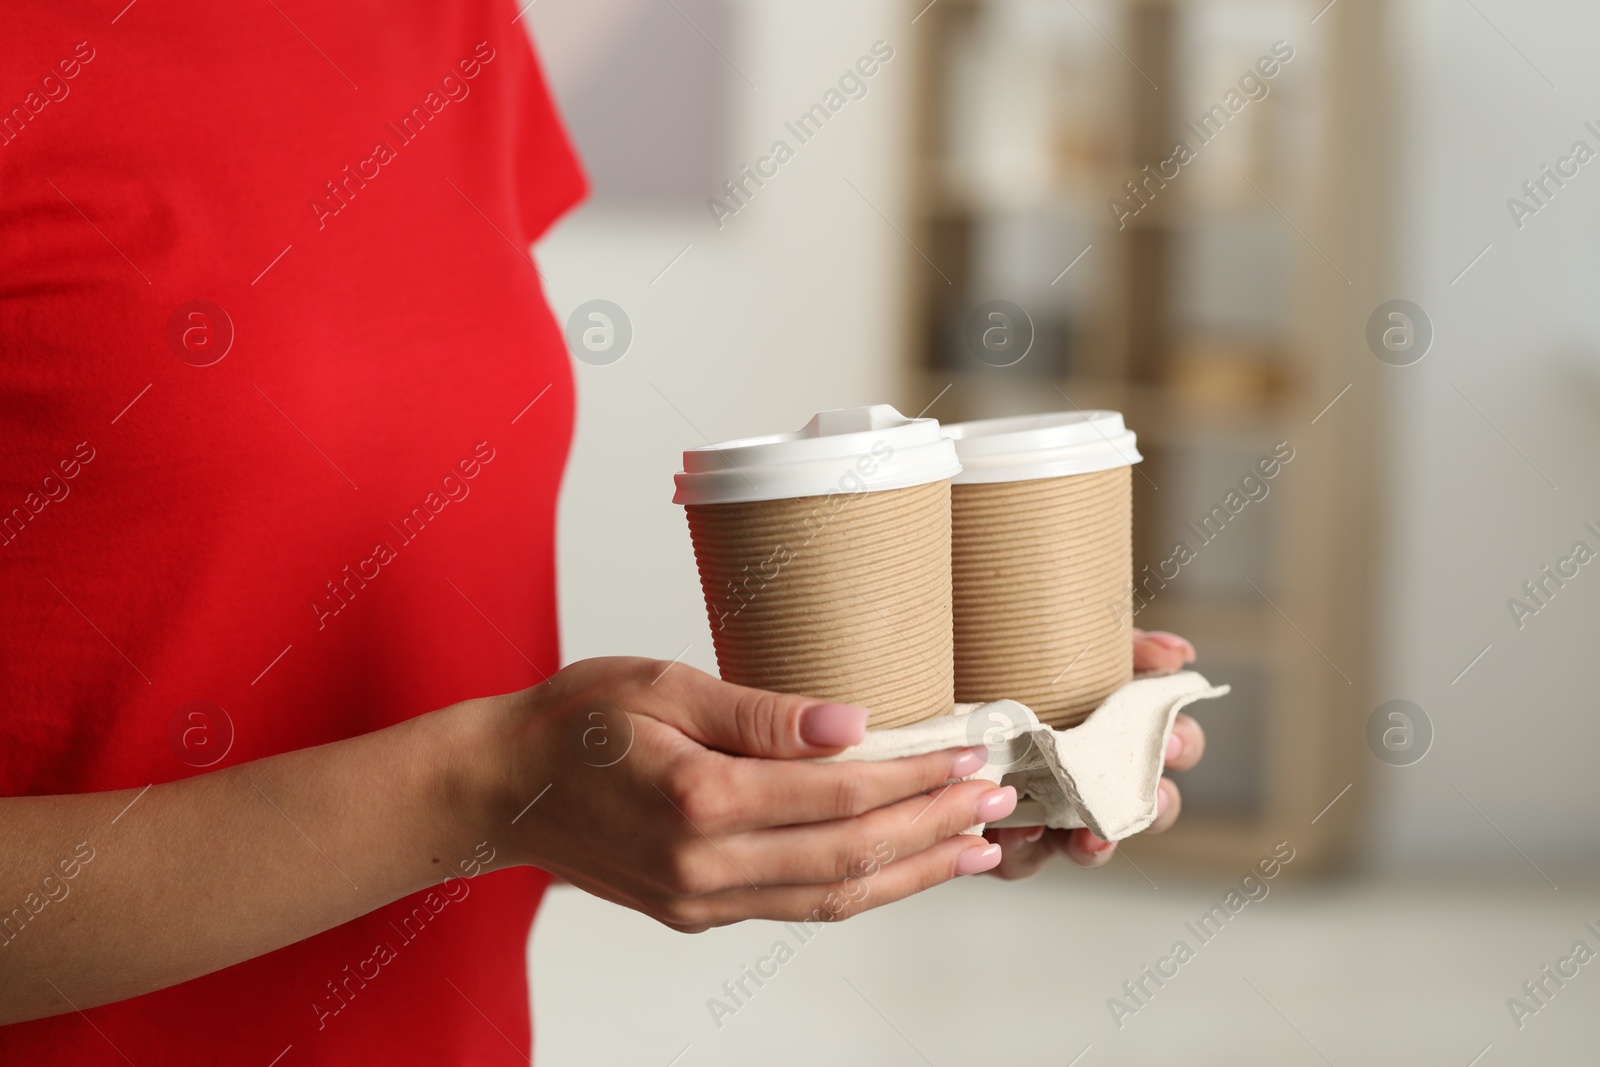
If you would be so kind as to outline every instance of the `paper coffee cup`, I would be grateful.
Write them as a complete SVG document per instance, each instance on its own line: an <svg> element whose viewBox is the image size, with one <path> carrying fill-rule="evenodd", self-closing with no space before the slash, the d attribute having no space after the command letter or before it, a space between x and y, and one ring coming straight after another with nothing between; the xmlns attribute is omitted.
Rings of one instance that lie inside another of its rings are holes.
<svg viewBox="0 0 1600 1067"><path fill-rule="evenodd" d="M870 727L902 725L952 711L953 671L950 479L960 471L954 447L934 419L908 419L888 405L822 412L798 432L732 441L685 451L673 502L684 504L722 678L742 685L858 704L871 710Z"/></svg>
<svg viewBox="0 0 1600 1067"><path fill-rule="evenodd" d="M1032 708L1043 722L1062 728L1076 725L1133 675L1128 596L1132 575L1131 464L1141 460L1134 437L1116 411L1078 411L968 422L946 426L963 468L952 488L955 699L965 703L1012 698Z"/></svg>

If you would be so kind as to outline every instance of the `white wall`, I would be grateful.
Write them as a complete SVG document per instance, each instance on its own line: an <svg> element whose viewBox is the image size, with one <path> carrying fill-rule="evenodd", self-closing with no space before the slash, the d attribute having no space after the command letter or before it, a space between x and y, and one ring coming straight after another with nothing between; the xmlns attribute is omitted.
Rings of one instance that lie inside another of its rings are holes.
<svg viewBox="0 0 1600 1067"><path fill-rule="evenodd" d="M908 17L899 4L831 0L801 4L736 3L737 41L719 43L758 88L731 75L733 129L724 178L764 153L779 136L796 148L796 156L720 231L703 203L713 187L675 212L585 208L547 237L537 249L558 318L588 299L605 298L625 308L636 334L626 358L606 367L577 364L579 404L577 441L563 498L560 535L564 656L568 660L610 653L674 657L688 644L683 661L713 671L715 662L682 509L670 503L682 450L714 441L800 427L819 409L888 401L918 409L930 399L903 396L896 371L908 246L846 182L846 178L890 218L898 216L911 75ZM801 147L782 125L816 101L880 37L898 48L896 56L870 80L867 96L847 104L813 140ZM563 48L560 20L543 37L537 7L530 12L543 54ZM705 63L725 62L696 36ZM663 277L653 278L688 244L689 250Z"/></svg>
<svg viewBox="0 0 1600 1067"><path fill-rule="evenodd" d="M1383 770L1390 800L1376 828L1381 853L1390 864L1470 859L1528 867L1505 838L1541 866L1592 858L1600 841L1600 778L1593 770L1600 737L1595 644L1600 635L1600 561L1590 565L1519 632L1505 601L1580 538L1600 550L1600 538L1580 529L1586 520L1600 527L1600 247L1600 159L1590 164L1518 231L1504 201L1581 137L1600 151L1600 138L1582 127L1591 118L1600 128L1600 78L1591 47L1600 34L1600 10L1579 0L1536 5L1477 0L1477 8L1444 0L1415 0L1396 19L1404 184L1398 188L1402 293L1428 310L1438 331L1434 349L1419 365L1390 372L1396 452L1391 478L1392 530L1385 627L1391 661L1385 673L1387 696L1413 699L1429 713L1437 730L1434 750L1416 767ZM1451 682L1487 644L1490 651L1457 683ZM1491 249L1460 281L1451 282L1487 244Z"/></svg>

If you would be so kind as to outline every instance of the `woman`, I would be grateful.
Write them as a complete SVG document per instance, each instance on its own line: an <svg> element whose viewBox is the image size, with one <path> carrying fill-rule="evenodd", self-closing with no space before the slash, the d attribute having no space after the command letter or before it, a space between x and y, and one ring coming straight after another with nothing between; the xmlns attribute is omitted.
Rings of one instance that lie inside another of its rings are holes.
<svg viewBox="0 0 1600 1067"><path fill-rule="evenodd" d="M5 594L0 669L7 686L0 782L0 1018L6 1064L63 1063L517 1063L531 1048L524 938L551 874L687 931L754 917L805 917L864 860L862 839L894 848L862 907L885 904L963 873L1027 874L1055 850L1093 866L1112 853L1090 835L1003 831L983 841L957 832L1011 810L1014 793L975 781L926 796L982 761L960 750L875 765L804 763L861 737L863 709L737 688L688 668L636 659L594 659L557 670L552 519L572 422L572 380L528 247L584 190L513 7L495 0L384 5L113 3L13 5L0 49L0 404L0 558ZM1194 657L1183 640L1154 634L1135 642L1140 667L1171 670ZM1184 717L1168 763L1188 767L1200 756L1201 732ZM1177 790L1164 782L1159 830L1177 817Z"/></svg>

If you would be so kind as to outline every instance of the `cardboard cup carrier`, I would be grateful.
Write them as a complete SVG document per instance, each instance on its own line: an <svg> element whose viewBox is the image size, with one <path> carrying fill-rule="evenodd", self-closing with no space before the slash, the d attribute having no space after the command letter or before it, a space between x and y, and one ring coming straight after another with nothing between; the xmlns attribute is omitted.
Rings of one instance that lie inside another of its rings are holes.
<svg viewBox="0 0 1600 1067"><path fill-rule="evenodd" d="M1076 725L1133 676L1130 614L1126 610L1132 574L1131 464L1142 460L1120 414L1108 411L1076 412L983 420L945 426L963 467L952 488L955 699L965 704L1012 698L1032 708L1041 721L1060 729Z"/></svg>
<svg viewBox="0 0 1600 1067"><path fill-rule="evenodd" d="M908 419L888 405L822 412L797 432L731 441L685 451L674 500L685 507L721 675L727 682L857 704L871 709L870 728L901 725L952 712L954 697L951 546L951 478L961 470L954 446L933 419Z"/></svg>

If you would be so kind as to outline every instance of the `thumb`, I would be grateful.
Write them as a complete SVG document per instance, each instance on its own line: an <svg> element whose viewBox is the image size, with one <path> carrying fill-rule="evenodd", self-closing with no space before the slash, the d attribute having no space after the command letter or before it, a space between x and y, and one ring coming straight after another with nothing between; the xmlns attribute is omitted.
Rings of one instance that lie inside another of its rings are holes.
<svg viewBox="0 0 1600 1067"><path fill-rule="evenodd" d="M695 670L672 671L673 682L662 695L666 699L658 717L704 746L735 755L782 759L809 758L834 754L864 739L868 710L858 706L795 695L775 693L732 684Z"/></svg>

